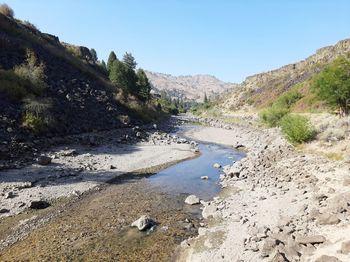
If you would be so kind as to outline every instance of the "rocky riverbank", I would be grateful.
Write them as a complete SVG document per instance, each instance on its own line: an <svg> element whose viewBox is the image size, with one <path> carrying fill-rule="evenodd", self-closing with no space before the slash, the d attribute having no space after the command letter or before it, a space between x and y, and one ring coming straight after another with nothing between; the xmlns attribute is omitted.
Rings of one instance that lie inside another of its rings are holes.
<svg viewBox="0 0 350 262"><path fill-rule="evenodd" d="M149 129L143 129L139 127L130 128L126 133L122 130L86 134L72 138L75 143L52 148L39 155L35 163L26 166L22 168L11 169L0 172L0 249L12 244L26 235L34 229L46 223L56 215L52 214L56 206L64 209L64 206L78 199L83 199L87 193L97 191L105 185L111 184L115 179L127 174L144 175L150 174L175 163L196 156L196 145L185 139L170 135L166 132L155 129L160 127L155 126ZM161 127L161 130L168 130L171 126L169 123Z"/></svg>
<svg viewBox="0 0 350 262"><path fill-rule="evenodd" d="M182 243L182 248L178 260L183 261L336 261L349 261L350 247L350 223L348 215L350 211L350 164L339 161L335 162L316 155L310 155L297 151L282 138L278 130L274 129L265 130L245 125L234 125L224 124L212 119L192 118L188 121L198 121L210 127L202 127L195 131L191 131L186 135L200 140L225 144L238 148L244 148L248 151L247 157L231 166L224 167L221 179L221 184L224 189L222 193L212 201L203 204L203 217L207 219L209 226L199 228L199 236Z"/></svg>

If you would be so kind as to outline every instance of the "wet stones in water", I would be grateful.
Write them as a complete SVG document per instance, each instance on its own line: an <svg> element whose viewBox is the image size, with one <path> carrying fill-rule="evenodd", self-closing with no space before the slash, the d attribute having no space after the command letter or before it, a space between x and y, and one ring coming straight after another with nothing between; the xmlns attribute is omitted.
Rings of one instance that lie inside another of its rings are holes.
<svg viewBox="0 0 350 262"><path fill-rule="evenodd" d="M210 178L207 176L201 176L201 179L204 180L208 180Z"/></svg>
<svg viewBox="0 0 350 262"><path fill-rule="evenodd" d="M37 163L40 165L49 165L51 163L52 159L50 157L46 156L41 156L37 159Z"/></svg>
<svg viewBox="0 0 350 262"><path fill-rule="evenodd" d="M29 208L34 209L44 209L50 206L51 205L47 202L43 200L34 200L30 202L29 207Z"/></svg>
<svg viewBox="0 0 350 262"><path fill-rule="evenodd" d="M154 220L147 215L142 215L138 220L134 221L131 225L133 227L137 227L139 231L143 231L148 229L155 225L157 223Z"/></svg>
<svg viewBox="0 0 350 262"><path fill-rule="evenodd" d="M212 166L215 168L221 168L221 165L218 163L216 163Z"/></svg>
<svg viewBox="0 0 350 262"><path fill-rule="evenodd" d="M185 199L185 203L191 205L195 205L200 203L200 199L196 196L194 195L190 195Z"/></svg>

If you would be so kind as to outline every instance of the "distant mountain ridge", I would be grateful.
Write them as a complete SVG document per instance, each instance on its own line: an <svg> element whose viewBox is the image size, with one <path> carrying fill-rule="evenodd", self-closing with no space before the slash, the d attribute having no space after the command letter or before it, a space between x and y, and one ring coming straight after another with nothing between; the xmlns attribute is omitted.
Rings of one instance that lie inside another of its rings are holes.
<svg viewBox="0 0 350 262"><path fill-rule="evenodd" d="M155 92L165 91L168 95L198 102L202 102L205 94L209 97L213 98L217 96L230 89L235 88L238 84L228 83L220 80L214 76L205 74L180 76L175 76L168 74L146 71L147 76L154 88Z"/></svg>

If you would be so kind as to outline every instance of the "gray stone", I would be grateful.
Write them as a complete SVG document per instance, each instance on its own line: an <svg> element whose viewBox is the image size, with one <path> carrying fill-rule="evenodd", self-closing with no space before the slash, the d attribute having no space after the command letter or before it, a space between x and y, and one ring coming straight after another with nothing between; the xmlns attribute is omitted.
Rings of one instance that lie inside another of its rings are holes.
<svg viewBox="0 0 350 262"><path fill-rule="evenodd" d="M216 163L212 165L214 166L212 167L217 168L221 168L221 165L218 163Z"/></svg>
<svg viewBox="0 0 350 262"><path fill-rule="evenodd" d="M29 205L29 208L36 209L44 209L50 206L51 205L47 202L43 200L32 200Z"/></svg>
<svg viewBox="0 0 350 262"><path fill-rule="evenodd" d="M312 235L308 236L299 236L296 238L296 242L300 244L318 244L322 243L326 241L325 237L320 235Z"/></svg>
<svg viewBox="0 0 350 262"><path fill-rule="evenodd" d="M195 205L200 203L200 199L196 196L194 195L190 195L185 199L185 203L191 205Z"/></svg>
<svg viewBox="0 0 350 262"><path fill-rule="evenodd" d="M38 156L37 163L40 165L49 165L51 162L52 160L53 159L47 156L40 156L39 158Z"/></svg>
<svg viewBox="0 0 350 262"><path fill-rule="evenodd" d="M337 215L333 214L328 214L324 213L326 214L321 214L317 216L317 221L319 225L334 225L339 223L340 221L340 220Z"/></svg>
<svg viewBox="0 0 350 262"><path fill-rule="evenodd" d="M142 215L138 220L134 221L131 225L133 227L137 227L139 231L143 231L151 227L155 224L155 221L151 219L148 215Z"/></svg>
<svg viewBox="0 0 350 262"><path fill-rule="evenodd" d="M350 254L350 241L346 241L342 243L341 246L340 253L345 254Z"/></svg>
<svg viewBox="0 0 350 262"><path fill-rule="evenodd" d="M340 262L342 261L337 258L337 257L325 255L322 255L322 256L316 259L315 262Z"/></svg>

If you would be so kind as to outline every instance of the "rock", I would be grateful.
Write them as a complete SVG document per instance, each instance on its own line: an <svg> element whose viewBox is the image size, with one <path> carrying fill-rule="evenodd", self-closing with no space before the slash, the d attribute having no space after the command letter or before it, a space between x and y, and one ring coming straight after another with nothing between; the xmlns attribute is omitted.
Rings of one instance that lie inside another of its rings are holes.
<svg viewBox="0 0 350 262"><path fill-rule="evenodd" d="M10 210L5 208L1 208L0 210L0 214L2 214L10 212Z"/></svg>
<svg viewBox="0 0 350 262"><path fill-rule="evenodd" d="M152 227L155 223L155 221L151 219L148 215L142 215L138 220L134 221L131 225L133 227L137 227L139 231L143 231L147 229Z"/></svg>
<svg viewBox="0 0 350 262"><path fill-rule="evenodd" d="M114 170L112 169L116 169L116 166L112 165L110 165L109 169Z"/></svg>
<svg viewBox="0 0 350 262"><path fill-rule="evenodd" d="M341 246L340 253L345 254L350 254L350 241L346 241L342 243Z"/></svg>
<svg viewBox="0 0 350 262"><path fill-rule="evenodd" d="M340 262L342 261L337 258L337 257L325 255L322 255L322 256L316 259L315 262Z"/></svg>
<svg viewBox="0 0 350 262"><path fill-rule="evenodd" d="M261 257L268 257L273 251L277 244L275 239L270 238L266 238L264 242L261 249Z"/></svg>
<svg viewBox="0 0 350 262"><path fill-rule="evenodd" d="M37 163L40 165L49 165L51 162L52 160L53 159L47 156L41 156L37 159Z"/></svg>
<svg viewBox="0 0 350 262"><path fill-rule="evenodd" d="M340 220L337 215L333 214L321 214L317 216L317 221L319 225L334 225L339 223L340 221Z"/></svg>
<svg viewBox="0 0 350 262"><path fill-rule="evenodd" d="M304 245L311 244L318 244L322 243L326 241L325 237L320 235L313 235L311 236L299 236L296 238L296 242L300 244L306 244Z"/></svg>
<svg viewBox="0 0 350 262"><path fill-rule="evenodd" d="M201 176L200 178L203 180L208 180L210 178L207 176Z"/></svg>
<svg viewBox="0 0 350 262"><path fill-rule="evenodd" d="M32 200L29 205L29 208L36 209L44 209L50 206L51 205L47 202L43 200Z"/></svg>
<svg viewBox="0 0 350 262"><path fill-rule="evenodd" d="M278 251L276 251L272 257L273 258L269 261L274 262L287 262L289 261L285 256L284 254Z"/></svg>
<svg viewBox="0 0 350 262"><path fill-rule="evenodd" d="M16 196L11 190L9 193L8 191L5 195L5 198L7 199L14 198Z"/></svg>
<svg viewBox="0 0 350 262"><path fill-rule="evenodd" d="M212 166L215 168L221 168L221 165L217 163L216 163Z"/></svg>
<svg viewBox="0 0 350 262"><path fill-rule="evenodd" d="M191 205L195 205L200 203L200 199L196 196L194 195L190 195L185 199L185 203Z"/></svg>

